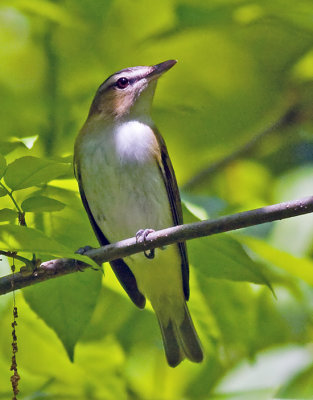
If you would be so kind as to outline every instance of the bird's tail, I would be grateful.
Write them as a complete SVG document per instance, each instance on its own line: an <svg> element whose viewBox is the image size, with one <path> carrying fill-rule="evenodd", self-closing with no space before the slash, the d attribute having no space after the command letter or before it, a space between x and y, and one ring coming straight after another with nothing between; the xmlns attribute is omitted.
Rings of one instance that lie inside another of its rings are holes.
<svg viewBox="0 0 313 400"><path fill-rule="evenodd" d="M155 309L157 315L162 334L165 352L168 363L171 367L176 367L184 358L188 358L189 360L197 363L203 361L203 353L200 340L197 334L186 303L184 300L183 307L183 317L181 317L181 313L172 313L171 317L163 318L162 313Z"/></svg>

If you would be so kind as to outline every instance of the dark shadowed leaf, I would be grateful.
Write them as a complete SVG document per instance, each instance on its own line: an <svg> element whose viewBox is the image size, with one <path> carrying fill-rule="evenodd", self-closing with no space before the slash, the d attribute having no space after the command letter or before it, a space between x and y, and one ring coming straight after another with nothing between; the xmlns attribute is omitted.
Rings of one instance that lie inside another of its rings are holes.
<svg viewBox="0 0 313 400"><path fill-rule="evenodd" d="M0 222L9 221L11 222L15 220L18 216L17 212L15 210L6 208L2 208L4 209L0 209Z"/></svg>
<svg viewBox="0 0 313 400"><path fill-rule="evenodd" d="M6 160L4 156L0 153L0 179L2 178L5 172L7 164L6 165ZM1 147L0 150L1 152Z"/></svg>
<svg viewBox="0 0 313 400"><path fill-rule="evenodd" d="M0 187L0 197L2 197L8 194L7 193L7 192L4 188Z"/></svg>
<svg viewBox="0 0 313 400"><path fill-rule="evenodd" d="M226 279L236 281L244 281L267 285L270 289L270 284L263 272L262 267L251 259L244 250L239 242L229 235L220 235L192 240L188 245L190 257L190 261L201 274L203 278L209 278Z"/></svg>
<svg viewBox="0 0 313 400"><path fill-rule="evenodd" d="M18 148L26 148L25 144L20 141L13 140L15 141L0 141L0 150L3 155L5 155L9 153Z"/></svg>
<svg viewBox="0 0 313 400"><path fill-rule="evenodd" d="M65 206L65 204L55 199L44 196L33 196L35 197L30 197L23 201L21 205L23 211L28 212L45 212L58 211L62 210Z"/></svg>

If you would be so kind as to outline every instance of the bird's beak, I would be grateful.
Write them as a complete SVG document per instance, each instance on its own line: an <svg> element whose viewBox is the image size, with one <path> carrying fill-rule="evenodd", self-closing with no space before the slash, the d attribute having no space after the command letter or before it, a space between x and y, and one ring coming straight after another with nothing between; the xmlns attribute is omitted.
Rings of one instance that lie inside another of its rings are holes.
<svg viewBox="0 0 313 400"><path fill-rule="evenodd" d="M153 66L152 67L151 66L152 70L146 77L148 80L152 80L157 79L164 73L174 66L177 62L177 60L169 60Z"/></svg>

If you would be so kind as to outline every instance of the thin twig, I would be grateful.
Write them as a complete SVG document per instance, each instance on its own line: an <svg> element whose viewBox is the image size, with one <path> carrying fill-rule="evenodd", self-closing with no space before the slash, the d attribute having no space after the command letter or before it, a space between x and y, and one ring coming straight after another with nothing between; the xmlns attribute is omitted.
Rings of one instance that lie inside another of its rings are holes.
<svg viewBox="0 0 313 400"><path fill-rule="evenodd" d="M293 217L313 212L313 196L307 198L281 203L220 218L172 227L151 233L146 239L145 243L137 243L136 238L131 238L105 246L87 251L86 254L96 262L100 263L126 257L136 253L192 239L235 230L251 226ZM14 285L15 289L19 289L53 278L82 270L90 267L89 265L72 259L57 259L45 262L33 272L20 272L0 278L0 295L7 293L12 291L12 282L14 279Z"/></svg>
<svg viewBox="0 0 313 400"><path fill-rule="evenodd" d="M25 263L25 265L32 267L31 269L35 268L34 267L34 265L33 261L30 260L17 254L15 253L17 252L6 251L0 250L0 255L3 255L10 258L16 259L24 263Z"/></svg>
<svg viewBox="0 0 313 400"><path fill-rule="evenodd" d="M293 106L277 121L262 131L258 133L249 141L227 156L215 162L204 168L183 185L182 190L188 191L205 181L215 173L220 170L224 168L232 162L247 154L266 136L279 129L281 129L294 123L298 118L300 114L300 110L297 106Z"/></svg>

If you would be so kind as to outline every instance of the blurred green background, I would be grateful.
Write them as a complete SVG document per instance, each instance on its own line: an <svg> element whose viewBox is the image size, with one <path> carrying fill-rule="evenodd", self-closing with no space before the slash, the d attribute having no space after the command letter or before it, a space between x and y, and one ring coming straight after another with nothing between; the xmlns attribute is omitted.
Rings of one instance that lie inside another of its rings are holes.
<svg viewBox="0 0 313 400"><path fill-rule="evenodd" d="M64 256L86 244L97 246L79 198L71 164L75 136L84 122L95 91L107 76L124 67L155 64L175 57L179 63L159 82L154 102L153 117L166 141L182 192L186 222L218 216L311 195L313 191L313 0L160 0L156 2L144 0L11 0L0 2L0 170L4 186L12 190L17 203L25 211L28 227L39 231L22 231L18 225L16 210L5 190L0 186L0 250L14 249L29 257L32 251L48 259L52 256ZM18 310L18 369L21 376L19 399L128 399L139 400L212 399L313 399L313 216L307 215L230 234L190 241L188 245L191 267L191 311L205 349L206 357L201 366L186 362L174 370L166 365L159 329L151 309L137 310L119 287L109 268L105 266L105 277L94 270L41 283L16 295ZM12 294L0 297L0 398L10 399ZM9 273L9 262L5 258L0 265L1 276ZM240 154L221 166L218 162L241 148ZM213 166L198 182L191 179L208 166ZM278 121L277 129L265 131Z"/></svg>

